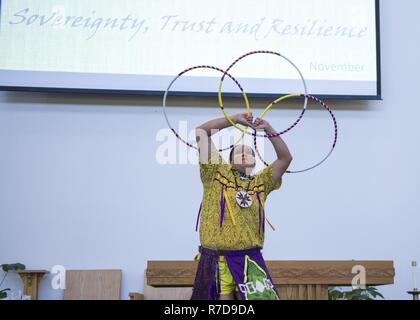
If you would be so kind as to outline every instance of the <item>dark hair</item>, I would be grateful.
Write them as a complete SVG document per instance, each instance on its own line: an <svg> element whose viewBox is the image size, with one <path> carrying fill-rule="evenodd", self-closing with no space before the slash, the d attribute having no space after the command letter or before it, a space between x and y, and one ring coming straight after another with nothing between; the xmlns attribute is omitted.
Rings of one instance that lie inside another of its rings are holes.
<svg viewBox="0 0 420 320"><path fill-rule="evenodd" d="M246 146L244 145L234 145L236 146L232 147L229 155L229 161L232 162L235 148L239 146ZM254 152L253 148L250 147L253 155L255 158L255 150Z"/></svg>

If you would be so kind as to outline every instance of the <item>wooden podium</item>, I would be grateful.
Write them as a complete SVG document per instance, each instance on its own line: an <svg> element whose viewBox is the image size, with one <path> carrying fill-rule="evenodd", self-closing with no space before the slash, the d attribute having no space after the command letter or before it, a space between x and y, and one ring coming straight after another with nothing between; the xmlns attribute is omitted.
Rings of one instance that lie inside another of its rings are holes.
<svg viewBox="0 0 420 320"><path fill-rule="evenodd" d="M357 260L335 261L271 261L267 260L266 264L282 299L287 300L328 300L328 286L352 286L352 280L357 274L352 272L354 266L363 266L366 273L366 285L380 285L393 284L395 272L392 261L365 261ZM197 266L197 261L148 261L145 277L144 299L158 300L173 299L190 299Z"/></svg>
<svg viewBox="0 0 420 320"><path fill-rule="evenodd" d="M38 298L38 287L40 282L42 278L48 271L46 270L19 270L17 272L21 278L24 286L23 290L23 294L31 296L31 300L37 300Z"/></svg>

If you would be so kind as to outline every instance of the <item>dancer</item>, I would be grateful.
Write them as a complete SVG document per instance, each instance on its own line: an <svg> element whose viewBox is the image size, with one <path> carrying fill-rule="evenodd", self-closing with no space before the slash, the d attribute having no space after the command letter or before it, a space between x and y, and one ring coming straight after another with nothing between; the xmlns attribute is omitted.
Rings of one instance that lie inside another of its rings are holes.
<svg viewBox="0 0 420 320"><path fill-rule="evenodd" d="M264 205L268 195L272 191L280 188L282 181L282 176L292 162L292 157L287 146L280 136L269 138L277 154L277 159L267 167L256 175L251 175L255 165L255 155L253 149L246 145L237 145L231 149L228 164L224 161L211 140L211 136L221 130L231 126L230 122L224 118L217 118L209 121L196 128L196 135L200 159L200 175L203 186L203 197L197 221L200 225L200 244L198 257L199 261L191 299L198 300L228 300L235 299L239 293L239 298L245 300L279 300L279 295L268 272L261 253L264 241L265 223L265 216ZM257 118L254 122L252 114L240 113L231 117L234 123L248 126L257 130L264 130L268 135L276 132L267 121Z"/></svg>

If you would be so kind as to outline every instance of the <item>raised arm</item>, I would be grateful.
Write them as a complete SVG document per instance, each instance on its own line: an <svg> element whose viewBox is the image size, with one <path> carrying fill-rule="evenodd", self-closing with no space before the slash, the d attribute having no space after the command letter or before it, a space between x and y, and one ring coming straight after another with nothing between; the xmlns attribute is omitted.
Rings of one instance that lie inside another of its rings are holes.
<svg viewBox="0 0 420 320"><path fill-rule="evenodd" d="M273 183L275 184L281 181L282 176L289 166L293 158L286 144L280 136L276 136L278 137L269 138L276 152L277 158L272 164L273 168ZM255 121L255 129L262 129L268 134L272 134L276 132L267 121L257 118Z"/></svg>
<svg viewBox="0 0 420 320"><path fill-rule="evenodd" d="M217 118L206 122L196 128L196 139L199 149L200 161L204 163L208 161L210 155L212 154L211 151L215 149L215 147L212 141L211 136L215 134L219 131L232 125L227 119L223 118ZM233 122L247 126L251 126L253 121L252 114L250 116L246 113L240 113L232 116L231 118Z"/></svg>

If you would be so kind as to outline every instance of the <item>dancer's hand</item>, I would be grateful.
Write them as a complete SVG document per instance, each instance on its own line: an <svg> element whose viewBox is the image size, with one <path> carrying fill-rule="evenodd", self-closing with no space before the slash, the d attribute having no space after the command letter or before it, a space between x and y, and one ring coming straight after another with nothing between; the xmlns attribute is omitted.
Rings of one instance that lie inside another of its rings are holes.
<svg viewBox="0 0 420 320"><path fill-rule="evenodd" d="M275 130L273 129L268 121L259 118L256 118L255 122L254 120L254 128L257 130L264 130L266 133L271 134L275 133Z"/></svg>
<svg viewBox="0 0 420 320"><path fill-rule="evenodd" d="M252 113L248 114L249 113L239 113L232 116L232 119L235 123L240 124L246 126L254 127L253 121L253 117Z"/></svg>

